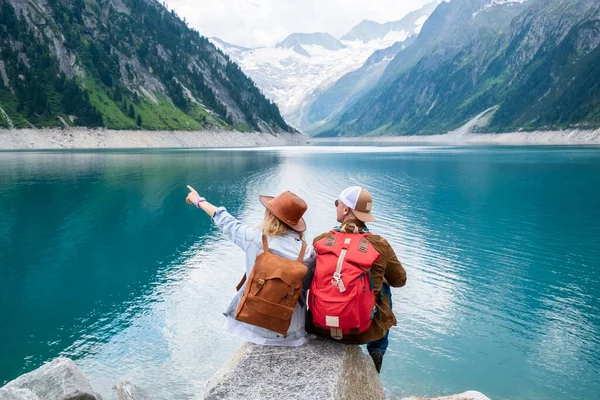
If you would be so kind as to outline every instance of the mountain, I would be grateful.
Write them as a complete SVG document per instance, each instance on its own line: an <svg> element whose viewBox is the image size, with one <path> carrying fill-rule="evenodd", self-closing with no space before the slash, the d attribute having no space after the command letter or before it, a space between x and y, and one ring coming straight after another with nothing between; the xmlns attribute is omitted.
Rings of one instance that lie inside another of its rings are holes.
<svg viewBox="0 0 600 400"><path fill-rule="evenodd" d="M230 54L243 54L243 53L252 51L252 49L250 48L245 47L232 44L225 41L217 37L211 37L210 40L215 43L221 48L226 49L226 53Z"/></svg>
<svg viewBox="0 0 600 400"><path fill-rule="evenodd" d="M371 21L363 21L342 38L351 38L358 41L373 40L395 31L405 33L410 32L411 36L403 41L399 41L388 47L375 51L362 66L344 75L329 87L325 88L315 94L314 98L304 115L301 127L310 134L318 134L329 129L337 123L341 113L363 95L374 87L392 59L402 50L409 46L415 39L432 12L437 8L439 1L434 1L417 10L410 13L400 20L383 24L379 24Z"/></svg>
<svg viewBox="0 0 600 400"><path fill-rule="evenodd" d="M359 40L363 42L368 42L377 39L381 39L391 32L403 32L401 31L419 33L422 26L429 16L435 9L440 2L434 1L415 11L412 11L399 21L395 21L384 23L378 23L374 21L364 20L354 27L345 35L340 39L347 41Z"/></svg>
<svg viewBox="0 0 600 400"><path fill-rule="evenodd" d="M323 132L321 136L399 134L427 134L444 133L457 128L484 111L491 110L486 117L487 125L477 127L480 131L500 132L516 130L557 129L571 127L589 128L600 126L600 76L597 67L600 63L600 5L597 0L534 0L524 1L454 0L449 3L441 3L424 25L415 42L399 52L389 64L374 88L345 109L333 129Z"/></svg>
<svg viewBox="0 0 600 400"><path fill-rule="evenodd" d="M287 123L303 131L309 129L314 125L320 125L322 121L311 122L308 115L312 104L324 92L343 76L362 67L377 50L387 49L394 54L402 47L401 43L417 33L421 28L423 22L439 2L436 1L401 20L396 23L378 24L386 27L381 34L350 40L339 40L326 33L294 33L272 47L263 47L243 51L217 38L211 39L215 45L237 62L245 73L253 79L265 95L277 103ZM350 34L356 27L344 36L354 38ZM385 53L379 53L378 57Z"/></svg>
<svg viewBox="0 0 600 400"><path fill-rule="evenodd" d="M305 115L302 126L304 130L310 134L317 134L332 127L336 122L342 112L350 105L375 86L389 63L396 54L414 41L415 35L402 42L397 42L386 48L375 51L361 67L342 76L332 85L316 94Z"/></svg>
<svg viewBox="0 0 600 400"><path fill-rule="evenodd" d="M347 47L328 33L294 33L275 45L276 48L282 48L286 49L293 48L297 48L297 46L310 45L319 46L327 50L336 51Z"/></svg>
<svg viewBox="0 0 600 400"><path fill-rule="evenodd" d="M274 103L268 100L238 66L206 39L193 30L173 12L154 0L0 0L0 109L0 125L22 127L85 126L118 129L195 129L209 128L268 131L291 131Z"/></svg>

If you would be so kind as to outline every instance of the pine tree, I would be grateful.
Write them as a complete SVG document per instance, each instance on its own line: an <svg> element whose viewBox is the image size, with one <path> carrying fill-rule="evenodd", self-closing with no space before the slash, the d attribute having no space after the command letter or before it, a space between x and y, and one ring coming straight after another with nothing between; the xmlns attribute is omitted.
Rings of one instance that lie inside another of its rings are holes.
<svg viewBox="0 0 600 400"><path fill-rule="evenodd" d="M130 104L129 107L128 113L128 117L134 119L135 117L135 112L134 108L132 104Z"/></svg>
<svg viewBox="0 0 600 400"><path fill-rule="evenodd" d="M138 127L141 127L142 123L142 118L140 114L138 114L137 117L136 123Z"/></svg>

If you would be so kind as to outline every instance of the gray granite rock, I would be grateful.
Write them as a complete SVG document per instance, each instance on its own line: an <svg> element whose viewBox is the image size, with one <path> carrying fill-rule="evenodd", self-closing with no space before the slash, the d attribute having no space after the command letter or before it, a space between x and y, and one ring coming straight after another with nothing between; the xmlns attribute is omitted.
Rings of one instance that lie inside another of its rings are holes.
<svg viewBox="0 0 600 400"><path fill-rule="evenodd" d="M128 381L120 381L114 388L115 390L116 400L152 400L152 398L146 391L134 384Z"/></svg>
<svg viewBox="0 0 600 400"><path fill-rule="evenodd" d="M8 388L2 387L4 388L0 388L0 400L41 400L38 396L29 389L15 388Z"/></svg>
<svg viewBox="0 0 600 400"><path fill-rule="evenodd" d="M342 344L316 337L311 335L303 346L295 347L260 346L247 343L243 346L231 357L223 368L209 380L204 396L206 400L227 399L289 399L377 400L385 398L384 391L370 356L363 353L359 346Z"/></svg>
<svg viewBox="0 0 600 400"><path fill-rule="evenodd" d="M6 384L2 389L10 390L23 389L28 389L41 400L101 400L102 396L94 393L87 379L71 359L65 358L57 358L51 362Z"/></svg>
<svg viewBox="0 0 600 400"><path fill-rule="evenodd" d="M412 397L401 399L404 400L490 400L490 398L479 392L475 391L468 391L463 393L449 396L432 398L418 397Z"/></svg>

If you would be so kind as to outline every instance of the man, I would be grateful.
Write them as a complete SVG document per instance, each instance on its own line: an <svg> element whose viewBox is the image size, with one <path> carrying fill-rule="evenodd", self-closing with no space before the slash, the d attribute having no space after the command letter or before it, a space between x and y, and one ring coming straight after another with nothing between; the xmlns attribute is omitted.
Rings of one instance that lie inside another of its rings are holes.
<svg viewBox="0 0 600 400"><path fill-rule="evenodd" d="M372 195L365 189L354 185L342 191L335 203L337 220L341 225L330 232L323 233L314 239L314 246L318 255L309 301L310 313L307 329L321 336L336 339L343 343L366 344L378 372L380 372L384 355L388 346L389 329L397 323L392 310L390 286L401 287L406 284L406 273L389 243L383 237L369 233L366 223L376 221L371 212L372 204Z"/></svg>

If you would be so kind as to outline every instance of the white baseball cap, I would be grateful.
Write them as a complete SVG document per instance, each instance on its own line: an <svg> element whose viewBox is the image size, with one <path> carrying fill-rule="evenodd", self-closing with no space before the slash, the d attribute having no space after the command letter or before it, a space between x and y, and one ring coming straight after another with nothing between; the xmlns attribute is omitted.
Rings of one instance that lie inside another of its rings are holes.
<svg viewBox="0 0 600 400"><path fill-rule="evenodd" d="M372 202L372 197L368 190L359 186L352 186L345 189L340 193L339 198L340 201L353 210L354 215L360 220L364 222L375 222L375 217L371 214Z"/></svg>

